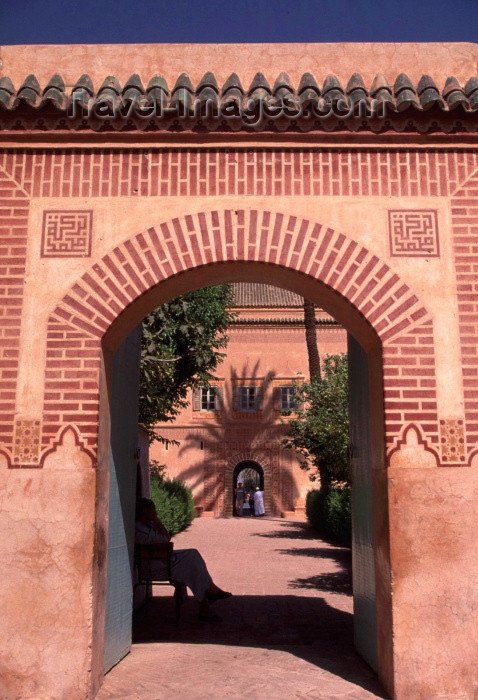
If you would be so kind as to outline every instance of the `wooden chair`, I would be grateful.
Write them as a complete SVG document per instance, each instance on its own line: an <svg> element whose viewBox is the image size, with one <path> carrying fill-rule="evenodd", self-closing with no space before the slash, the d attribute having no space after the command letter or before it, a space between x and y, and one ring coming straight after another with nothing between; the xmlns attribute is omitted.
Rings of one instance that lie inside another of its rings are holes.
<svg viewBox="0 0 478 700"><path fill-rule="evenodd" d="M166 542L158 544L135 544L135 567L137 574L137 581L134 586L133 595L135 590L140 586L146 586L146 595L145 610L146 610L152 596L152 587L155 586L174 586L175 616L176 624L179 624L181 612L181 606L184 589L184 585L174 580L172 575L171 568L173 549L173 542ZM151 576L147 563L155 560L159 560L167 563L167 573L165 578L159 579Z"/></svg>

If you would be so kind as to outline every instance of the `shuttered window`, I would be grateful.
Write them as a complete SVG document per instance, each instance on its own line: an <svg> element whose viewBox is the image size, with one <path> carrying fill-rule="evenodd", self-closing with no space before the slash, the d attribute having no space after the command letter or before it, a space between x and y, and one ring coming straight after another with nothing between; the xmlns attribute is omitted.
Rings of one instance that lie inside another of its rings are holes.
<svg viewBox="0 0 478 700"><path fill-rule="evenodd" d="M261 387L253 386L238 386L234 388L233 400L235 411L244 412L256 412L262 410L262 391Z"/></svg>
<svg viewBox="0 0 478 700"><path fill-rule="evenodd" d="M274 408L276 411L287 412L291 412L296 411L301 408L301 401L297 395L296 386L292 385L286 385L275 387L274 392Z"/></svg>
<svg viewBox="0 0 478 700"><path fill-rule="evenodd" d="M280 386L281 394L281 411L290 411L294 410L296 406L295 387L293 386Z"/></svg>
<svg viewBox="0 0 478 700"><path fill-rule="evenodd" d="M206 387L200 387L195 389L193 393L193 411L200 411L209 412L222 410L222 391L220 387L214 386L210 386Z"/></svg>

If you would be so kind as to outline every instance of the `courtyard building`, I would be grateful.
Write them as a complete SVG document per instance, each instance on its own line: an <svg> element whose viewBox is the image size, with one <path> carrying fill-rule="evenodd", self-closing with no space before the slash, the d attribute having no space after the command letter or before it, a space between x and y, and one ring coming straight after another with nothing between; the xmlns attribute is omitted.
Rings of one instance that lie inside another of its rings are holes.
<svg viewBox="0 0 478 700"><path fill-rule="evenodd" d="M167 466L167 476L180 478L191 486L198 512L204 515L233 515L234 489L240 479L249 493L258 486L264 490L266 512L270 515L285 515L304 514L306 493L313 485L294 452L283 448L281 442L286 437L288 421L297 415L297 389L308 376L308 361L305 335L303 297L287 290L260 283L233 283L235 318L227 332L229 339L224 360L216 371L217 379L189 394L189 404L172 423L157 424L156 431L171 443L154 442L149 449L151 459ZM317 340L320 356L347 352L346 331L324 311L316 309ZM247 504L244 513L250 514Z"/></svg>

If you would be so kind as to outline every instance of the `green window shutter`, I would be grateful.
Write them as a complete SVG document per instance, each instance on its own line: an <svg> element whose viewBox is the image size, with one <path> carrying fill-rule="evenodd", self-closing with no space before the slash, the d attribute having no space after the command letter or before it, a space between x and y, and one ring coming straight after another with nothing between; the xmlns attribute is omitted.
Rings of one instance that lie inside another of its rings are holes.
<svg viewBox="0 0 478 700"><path fill-rule="evenodd" d="M215 411L219 411L223 409L223 391L221 387L216 386L215 389Z"/></svg>
<svg viewBox="0 0 478 700"><path fill-rule="evenodd" d="M261 387L256 387L255 400L255 411L260 411L262 410L263 398L263 391Z"/></svg>
<svg viewBox="0 0 478 700"><path fill-rule="evenodd" d="M193 411L200 411L201 409L201 387L195 387L193 391Z"/></svg>
<svg viewBox="0 0 478 700"><path fill-rule="evenodd" d="M241 400L242 390L241 392L242 387L238 386L236 386L233 390L233 409L236 411L241 411Z"/></svg>
<svg viewBox="0 0 478 700"><path fill-rule="evenodd" d="M282 409L282 396L281 387L274 387L273 394L273 398L274 410L279 411L283 410Z"/></svg>

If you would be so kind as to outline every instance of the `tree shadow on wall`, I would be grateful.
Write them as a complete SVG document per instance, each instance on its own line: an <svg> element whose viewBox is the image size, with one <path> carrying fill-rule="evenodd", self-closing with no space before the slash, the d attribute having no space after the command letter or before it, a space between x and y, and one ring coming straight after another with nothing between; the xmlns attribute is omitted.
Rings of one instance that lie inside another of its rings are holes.
<svg viewBox="0 0 478 700"><path fill-rule="evenodd" d="M197 425L181 441L179 452L180 457L184 457L190 451L196 451L200 442L203 459L182 473L180 477L191 486L199 485L204 473L205 478L204 491L204 510L215 510L217 503L221 504L221 511L225 513L232 503L232 477L226 472L231 453L256 452L269 458L274 450L279 449L282 465L277 477L281 481L272 488L272 493L265 494L266 503L270 503L272 513L278 513L284 509L291 509L298 492L291 471L291 452L279 446L286 432L286 425L277 422L277 413L274 409L274 399L272 387L275 374L272 370L264 374L260 373L260 359L251 366L244 364L240 372L233 367L222 388L222 408L206 418L198 412L195 418ZM234 386L240 386L242 380L249 382L260 381L262 389L261 407L259 411L243 412L234 409ZM228 498L228 504L221 501Z"/></svg>

